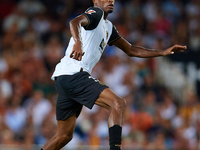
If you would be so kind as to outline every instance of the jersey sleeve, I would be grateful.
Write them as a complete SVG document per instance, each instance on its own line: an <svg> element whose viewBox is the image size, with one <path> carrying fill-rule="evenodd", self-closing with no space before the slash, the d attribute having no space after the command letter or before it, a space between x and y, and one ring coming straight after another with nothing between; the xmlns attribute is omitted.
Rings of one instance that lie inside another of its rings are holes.
<svg viewBox="0 0 200 150"><path fill-rule="evenodd" d="M88 24L87 26L84 26L84 29L87 30L91 30L95 29L98 25L102 17L103 13L103 12L100 8L96 7L91 7L87 9L83 14L87 18L89 23Z"/></svg>
<svg viewBox="0 0 200 150"><path fill-rule="evenodd" d="M113 24L112 33L108 42L109 46L112 46L115 41L117 41L120 37L121 39L121 37L118 32L115 26Z"/></svg>

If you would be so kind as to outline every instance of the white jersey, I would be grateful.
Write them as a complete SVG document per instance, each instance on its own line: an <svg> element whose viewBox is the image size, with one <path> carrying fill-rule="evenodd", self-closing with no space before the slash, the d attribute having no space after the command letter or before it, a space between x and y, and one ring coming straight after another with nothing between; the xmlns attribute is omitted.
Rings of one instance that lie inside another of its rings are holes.
<svg viewBox="0 0 200 150"><path fill-rule="evenodd" d="M83 54L82 59L83 60L79 61L69 57L73 49L73 46L75 42L72 36L71 38L68 47L66 50L65 55L61 60L56 66L55 70L52 76L53 81L55 77L62 75L72 75L78 72L82 69L87 72L91 74L91 72L93 68L99 60L107 44L112 45L115 41L119 39L120 37L116 29L110 21L104 19L104 14L103 10L98 7L89 7L91 8L87 9L85 13L83 13L87 18L89 22L88 26L82 27L81 28L81 36L83 48L84 56Z"/></svg>

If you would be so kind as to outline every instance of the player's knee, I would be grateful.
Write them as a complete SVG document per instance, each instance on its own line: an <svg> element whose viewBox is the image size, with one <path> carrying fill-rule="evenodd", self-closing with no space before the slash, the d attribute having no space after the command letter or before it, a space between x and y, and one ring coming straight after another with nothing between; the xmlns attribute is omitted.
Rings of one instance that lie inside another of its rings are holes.
<svg viewBox="0 0 200 150"><path fill-rule="evenodd" d="M124 112L124 111L126 107L126 100L122 98L117 98L114 103L113 108L118 112Z"/></svg>
<svg viewBox="0 0 200 150"><path fill-rule="evenodd" d="M125 99L123 98L121 98L121 107L123 108L120 108L124 111L126 107L127 104Z"/></svg>
<svg viewBox="0 0 200 150"><path fill-rule="evenodd" d="M69 136L68 135L67 140L68 142L72 140L73 136L73 135Z"/></svg>
<svg viewBox="0 0 200 150"><path fill-rule="evenodd" d="M66 144L70 141L72 140L73 136L73 134L70 135L66 134L61 134L63 135L58 135L59 139L60 142L64 144Z"/></svg>

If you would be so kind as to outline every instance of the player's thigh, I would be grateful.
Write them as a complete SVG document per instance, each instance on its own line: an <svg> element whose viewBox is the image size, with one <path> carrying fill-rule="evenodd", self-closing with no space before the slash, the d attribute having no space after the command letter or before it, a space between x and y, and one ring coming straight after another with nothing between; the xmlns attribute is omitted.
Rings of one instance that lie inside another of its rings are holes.
<svg viewBox="0 0 200 150"><path fill-rule="evenodd" d="M116 105L120 107L120 106L125 107L126 103L125 99L122 98L116 95L110 88L107 88L103 90L101 94L100 94L98 99L96 100L95 104L96 104L107 109L111 109L111 108L116 106Z"/></svg>
<svg viewBox="0 0 200 150"><path fill-rule="evenodd" d="M74 115L73 115L67 119L63 121L64 120L57 120L58 126L58 130L57 134L59 135L63 135L72 136L75 128L76 120L77 118L75 113Z"/></svg>

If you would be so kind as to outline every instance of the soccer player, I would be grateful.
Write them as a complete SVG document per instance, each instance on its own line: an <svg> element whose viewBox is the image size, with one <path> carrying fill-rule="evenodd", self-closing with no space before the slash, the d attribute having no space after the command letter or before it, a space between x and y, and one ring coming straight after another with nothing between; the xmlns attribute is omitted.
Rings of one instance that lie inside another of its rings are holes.
<svg viewBox="0 0 200 150"><path fill-rule="evenodd" d="M57 65L51 79L55 80L55 86L58 93L58 97L56 107L56 115L58 126L58 130L55 136L43 146L43 150L58 150L63 147L72 139L76 121L81 111L83 105L92 110L93 104L106 108L109 112L108 122L110 150L121 150L121 144L122 120L124 111L126 106L126 102L123 98L119 97L110 89L106 85L100 84L98 80L90 76L91 72L93 68L99 60L107 44L116 46L125 52L129 57L147 57L164 56L172 54L175 52L182 52L187 48L184 46L176 45L165 50L151 50L141 47L132 45L118 34L116 27L107 19L108 14L113 12L115 0L93 0L94 6L87 9L84 13L70 21L70 29L72 37L71 38L67 49L65 55Z"/></svg>

